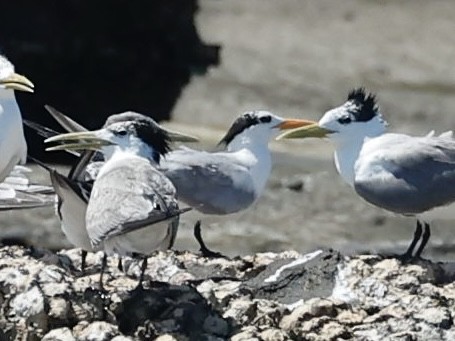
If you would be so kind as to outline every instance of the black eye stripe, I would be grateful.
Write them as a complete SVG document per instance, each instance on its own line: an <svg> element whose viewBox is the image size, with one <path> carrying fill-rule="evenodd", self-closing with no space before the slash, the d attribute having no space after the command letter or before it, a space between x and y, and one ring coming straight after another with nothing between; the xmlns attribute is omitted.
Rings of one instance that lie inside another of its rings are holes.
<svg viewBox="0 0 455 341"><path fill-rule="evenodd" d="M337 120L340 124L347 124L351 123L352 119L351 121L351 117L347 116L343 117L342 117Z"/></svg>
<svg viewBox="0 0 455 341"><path fill-rule="evenodd" d="M246 113L236 119L226 134L218 144L219 145L223 145L223 144L227 146L234 138L245 130L259 123L259 118L251 113Z"/></svg>
<svg viewBox="0 0 455 341"><path fill-rule="evenodd" d="M259 119L262 123L267 123L271 122L272 118L271 116L267 115L268 116L264 116Z"/></svg>
<svg viewBox="0 0 455 341"><path fill-rule="evenodd" d="M118 136L124 136L128 133L127 132L126 130L117 130L119 131L114 131L113 133Z"/></svg>

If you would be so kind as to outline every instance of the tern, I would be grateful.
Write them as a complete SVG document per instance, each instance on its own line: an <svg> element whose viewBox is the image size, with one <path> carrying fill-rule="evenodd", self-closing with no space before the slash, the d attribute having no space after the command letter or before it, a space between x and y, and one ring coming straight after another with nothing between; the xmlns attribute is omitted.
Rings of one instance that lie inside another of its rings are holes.
<svg viewBox="0 0 455 341"><path fill-rule="evenodd" d="M27 145L23 131L23 127L21 113L15 97L14 90L34 93L34 84L24 76L15 73L13 64L4 56L0 56L0 152L0 183L6 178L17 164L25 164L27 159Z"/></svg>
<svg viewBox="0 0 455 341"><path fill-rule="evenodd" d="M143 259L139 284L141 285L147 264L147 255L156 250L164 250L172 247L177 231L180 215L191 208L180 209L177 203L175 188L170 180L157 169L159 162L170 150L170 141L192 142L196 139L191 136L162 129L153 119L140 114L128 112L109 117L104 128L94 131L62 134L49 138L45 142L61 142L62 144L46 150L101 150L106 160L96 177L86 211L86 231L93 248L103 248L104 253L102 269L106 266L106 255L117 254L121 256L131 256L142 255ZM103 270L100 277L100 285L102 283Z"/></svg>
<svg viewBox="0 0 455 341"><path fill-rule="evenodd" d="M73 246L81 249L81 273L85 274L86 259L87 253L99 251L99 248L93 248L86 229L85 218L88 203L93 184L94 177L87 177L88 172L87 167L91 161L95 151L90 151L78 152L68 149L67 151L74 154L78 157L77 161L71 168L67 176L35 158L29 156L29 158L48 172L54 192L55 213L61 223L61 229L67 239ZM24 119L24 124L36 131L42 137L47 138L59 135L60 133L35 122ZM62 114L54 108L48 105L44 105L48 112L61 124L66 124L70 121L72 129L83 129L69 118ZM65 121L61 122L62 116ZM121 265L120 259L118 264Z"/></svg>
<svg viewBox="0 0 455 341"><path fill-rule="evenodd" d="M34 92L34 84L24 76L15 72L14 65L4 56L0 55L0 184L0 210L4 210L26 208L30 208L49 205L49 203L45 197L41 196L40 192L45 186L37 191L37 185L32 185L25 175L31 171L24 167L16 166L19 164L25 164L27 160L27 146L23 130L23 126L21 113L15 97L15 91Z"/></svg>
<svg viewBox="0 0 455 341"><path fill-rule="evenodd" d="M416 217L417 221L414 237L405 253L401 256L403 260L419 259L430 237L430 222L434 219L455 219L455 142L450 131L438 136L432 132L425 136L412 136L394 133L386 133L387 124L382 116L374 95L366 92L364 88L357 88L350 92L344 104L325 113L317 123L281 134L278 139L285 138L328 137L335 145L334 157L336 168L343 180L353 187L357 194L371 204L397 214ZM421 242L415 254L412 253L421 237ZM422 224L425 228L422 235Z"/></svg>
<svg viewBox="0 0 455 341"><path fill-rule="evenodd" d="M187 147L182 147L168 154L160 164L160 168L173 183L177 189L179 199L203 214L216 215L225 215L235 213L246 209L252 205L263 192L272 168L271 152L268 147L269 141L283 130L300 127L314 123L306 120L282 118L268 111L259 110L245 112L236 119L225 135L218 144L220 151L212 152L191 149ZM195 235L201 247L201 252L207 256L216 256L220 254L210 251L205 245L200 234L200 220L195 227Z"/></svg>
<svg viewBox="0 0 455 341"><path fill-rule="evenodd" d="M72 245L81 249L81 273L85 274L86 258L88 252L95 252L99 250L93 247L87 232L85 222L86 211L93 184L93 181L87 181L83 178L85 169L77 166L84 162L85 155L74 165L67 176L52 168L40 161L29 156L30 159L48 171L50 177L54 195L55 212L61 223L61 229L65 236Z"/></svg>

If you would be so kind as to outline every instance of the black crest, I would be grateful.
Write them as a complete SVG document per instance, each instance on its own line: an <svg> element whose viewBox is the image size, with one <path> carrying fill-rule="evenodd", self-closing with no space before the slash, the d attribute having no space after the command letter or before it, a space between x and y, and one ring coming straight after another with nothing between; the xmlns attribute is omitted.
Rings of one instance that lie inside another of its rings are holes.
<svg viewBox="0 0 455 341"><path fill-rule="evenodd" d="M260 123L258 116L252 112L248 112L237 118L232 125L226 134L221 140L218 144L218 146L222 145L226 146L239 134L250 127Z"/></svg>
<svg viewBox="0 0 455 341"><path fill-rule="evenodd" d="M148 116L135 112L131 111L128 111L112 115L107 118L103 127L105 128L112 124L122 122L137 121L144 120L148 120L156 124L157 124L153 119Z"/></svg>
<svg viewBox="0 0 455 341"><path fill-rule="evenodd" d="M376 102L376 98L374 94L369 93L368 94L364 88L356 88L349 93L347 101L351 101L356 105L356 109L351 112L354 117L356 121L361 121L365 122L370 120L378 114L379 107Z"/></svg>
<svg viewBox="0 0 455 341"><path fill-rule="evenodd" d="M159 162L161 156L163 156L170 151L170 138L165 130L160 127L156 121L149 117L139 113L131 112L120 113L122 114L111 115L106 121L104 127L107 127L115 123L125 122L124 128L135 135L150 146L151 146L156 153L152 158L157 162Z"/></svg>

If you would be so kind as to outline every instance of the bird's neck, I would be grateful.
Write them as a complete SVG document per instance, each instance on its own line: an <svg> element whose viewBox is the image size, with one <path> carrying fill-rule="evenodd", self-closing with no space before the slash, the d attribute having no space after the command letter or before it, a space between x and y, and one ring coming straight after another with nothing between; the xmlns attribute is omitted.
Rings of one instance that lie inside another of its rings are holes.
<svg viewBox="0 0 455 341"><path fill-rule="evenodd" d="M117 167L129 164L131 163L131 160L137 160L138 158L145 159L150 162L152 166L156 167L157 163L149 157L147 157L138 153L132 152L131 150L119 148L118 146L112 149L111 152L103 153L105 155L106 161L99 171L97 178L104 176L104 175Z"/></svg>
<svg viewBox="0 0 455 341"><path fill-rule="evenodd" d="M268 144L270 137L262 131L256 131L250 129L247 133L243 133L236 136L234 138L227 146L226 149L230 152L235 152L241 150L245 148L251 149L255 149L259 150L263 148L268 149Z"/></svg>
<svg viewBox="0 0 455 341"><path fill-rule="evenodd" d="M0 128L3 132L0 136L0 153L1 157L0 164L0 169L2 170L2 174L0 174L0 180L2 180L12 169L18 162L25 163L26 161L27 147L23 131L22 119L19 107L15 99L14 92L11 90L2 90L0 93ZM7 167L4 165L6 164L10 165Z"/></svg>
<svg viewBox="0 0 455 341"><path fill-rule="evenodd" d="M345 141L337 141L334 156L335 165L338 172L341 176L345 182L354 187L355 175L355 164L359 157L361 151L365 142L372 138L377 136L355 136L350 139ZM376 135L380 136L381 134Z"/></svg>
<svg viewBox="0 0 455 341"><path fill-rule="evenodd" d="M337 135L335 134L330 138L335 144L335 150L334 159L337 170L346 183L352 186L354 185L355 177L355 164L358 159L363 146L365 142L373 138L380 136L386 132L386 127L387 125L380 115L376 115L373 119L365 123L359 123L359 129L351 131L350 134Z"/></svg>
<svg viewBox="0 0 455 341"><path fill-rule="evenodd" d="M258 140L245 137L244 138L235 140L228 145L227 150L235 155L236 158L245 166L249 169L254 190L257 196L261 194L265 187L271 171L271 154L268 145L268 140Z"/></svg>
<svg viewBox="0 0 455 341"><path fill-rule="evenodd" d="M14 91L10 90L0 90L0 116L2 120L8 120L8 122L13 122L22 126L22 119L20 111L14 93ZM6 129L6 127L2 127L2 129Z"/></svg>
<svg viewBox="0 0 455 341"><path fill-rule="evenodd" d="M144 158L148 160L155 166L159 164L160 160L160 155L154 150L149 146L139 141L132 140L128 146L118 146L120 145L107 146L103 148L103 153L105 157L106 161L113 158L124 158L129 156L133 157L140 157Z"/></svg>

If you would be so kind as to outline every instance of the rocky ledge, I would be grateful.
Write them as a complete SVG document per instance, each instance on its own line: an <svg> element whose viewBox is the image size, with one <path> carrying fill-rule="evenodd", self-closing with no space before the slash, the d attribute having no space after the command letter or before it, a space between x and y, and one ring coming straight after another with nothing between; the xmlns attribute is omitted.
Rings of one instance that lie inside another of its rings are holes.
<svg viewBox="0 0 455 341"><path fill-rule="evenodd" d="M104 290L99 287L99 269L102 253L88 255L86 273L80 273L80 250L68 250L55 254L47 251L11 246L0 248L0 340L152 340L296 340L455 340L455 290L453 265L420 261L405 265L396 259L368 255L347 257L330 250L320 250L304 255L291 251L276 254L266 253L230 259L207 259L188 252L160 252L150 257L143 288L136 287L140 266L135 259L123 259L123 272L117 268L117 259L110 259L104 278Z"/></svg>

